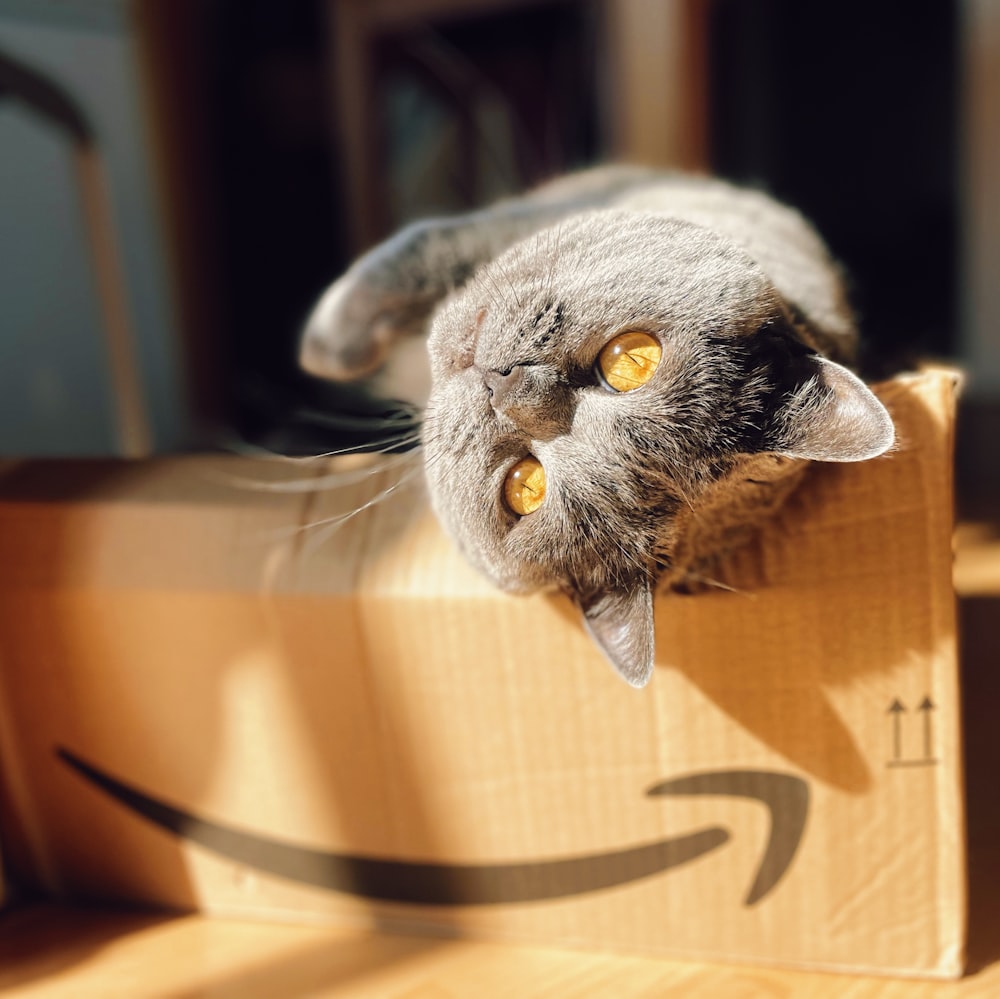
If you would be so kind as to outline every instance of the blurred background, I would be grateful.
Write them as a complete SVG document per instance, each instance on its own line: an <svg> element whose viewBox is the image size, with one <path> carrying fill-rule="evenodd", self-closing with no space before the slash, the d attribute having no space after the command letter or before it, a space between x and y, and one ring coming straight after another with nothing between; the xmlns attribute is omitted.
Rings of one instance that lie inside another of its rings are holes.
<svg viewBox="0 0 1000 999"><path fill-rule="evenodd" d="M330 414L365 410L363 399L300 375L295 362L298 333L311 303L355 255L412 217L473 206L569 169L613 158L710 172L765 188L811 216L848 272L854 304L878 372L925 357L954 359L970 371L964 444L977 475L997 481L994 439L1000 413L1000 2L996 0L845 0L830 5L783 0L114 0L0 0L0 455L129 455L221 446L235 440L291 451L326 450L364 428Z"/></svg>

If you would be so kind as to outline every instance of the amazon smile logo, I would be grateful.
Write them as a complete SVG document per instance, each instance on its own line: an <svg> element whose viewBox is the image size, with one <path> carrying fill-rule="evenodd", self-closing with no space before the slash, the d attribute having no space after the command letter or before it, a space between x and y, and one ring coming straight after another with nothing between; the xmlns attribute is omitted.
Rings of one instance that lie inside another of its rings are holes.
<svg viewBox="0 0 1000 999"><path fill-rule="evenodd" d="M614 850L562 858L491 864L426 863L312 849L260 835L206 819L164 801L93 766L66 749L59 748L56 755L86 781L129 810L161 828L230 860L295 882L378 901L439 906L482 906L559 899L627 884L684 865L725 845L732 837L728 830L716 825L683 835ZM646 790L646 796L715 796L751 799L766 806L770 819L769 835L744 904L752 907L772 892L792 864L804 831L809 802L807 782L792 774L763 770L722 770L694 773L655 784Z"/></svg>

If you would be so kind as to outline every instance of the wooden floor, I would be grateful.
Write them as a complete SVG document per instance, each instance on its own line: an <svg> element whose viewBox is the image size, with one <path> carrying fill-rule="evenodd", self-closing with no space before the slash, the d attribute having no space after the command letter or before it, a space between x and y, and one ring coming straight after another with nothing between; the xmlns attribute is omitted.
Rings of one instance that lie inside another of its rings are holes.
<svg viewBox="0 0 1000 999"><path fill-rule="evenodd" d="M166 917L33 906L0 918L0 994L7 999L216 999L342 999L457 999L487 997L575 999L617 999L685 996L733 999L996 999L1000 996L1000 963L955 983L898 980L666 961L660 959L610 956L462 941L447 941L310 927L244 923L193 916Z"/></svg>

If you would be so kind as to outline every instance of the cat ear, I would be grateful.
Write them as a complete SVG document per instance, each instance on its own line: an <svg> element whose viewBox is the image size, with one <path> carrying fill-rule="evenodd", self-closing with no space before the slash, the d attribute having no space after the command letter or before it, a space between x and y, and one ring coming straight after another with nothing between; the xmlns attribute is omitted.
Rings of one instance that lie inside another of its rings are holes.
<svg viewBox="0 0 1000 999"><path fill-rule="evenodd" d="M631 685L638 688L645 686L652 675L654 651L653 603L651 586L648 579L643 579L630 588L605 591L587 604L581 603L586 629L615 669Z"/></svg>
<svg viewBox="0 0 1000 999"><path fill-rule="evenodd" d="M848 369L823 357L810 357L812 374L791 397L778 416L771 450L788 457L834 462L851 462L869 459L885 453L894 444L894 426L889 413L867 386Z"/></svg>

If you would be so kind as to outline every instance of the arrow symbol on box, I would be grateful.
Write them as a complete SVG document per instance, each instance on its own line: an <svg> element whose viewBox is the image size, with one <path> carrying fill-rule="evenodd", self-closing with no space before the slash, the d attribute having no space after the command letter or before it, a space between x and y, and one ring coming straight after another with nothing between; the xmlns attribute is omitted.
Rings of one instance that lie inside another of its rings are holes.
<svg viewBox="0 0 1000 999"><path fill-rule="evenodd" d="M119 803L160 828L195 843L227 859L292 881L381 901L425 905L487 905L537 901L567 897L626 884L686 864L722 846L731 838L728 830L714 826L685 835L619 849L564 858L484 864L440 863L398 860L312 849L231 827L180 809L108 774L61 747L56 755L83 778ZM802 837L809 803L808 784L798 776L774 771L733 770L698 773L661 782L648 789L648 796L734 796L757 800L767 807L771 821L768 841L744 904L753 906L771 892L789 868Z"/></svg>
<svg viewBox="0 0 1000 999"><path fill-rule="evenodd" d="M917 709L923 714L924 758L931 759L932 733L932 721L931 714L936 708L928 695L926 695Z"/></svg>
<svg viewBox="0 0 1000 999"><path fill-rule="evenodd" d="M907 710L897 696L893 701L888 710L893 720L893 760L899 760L902 754L901 739L901 714Z"/></svg>

